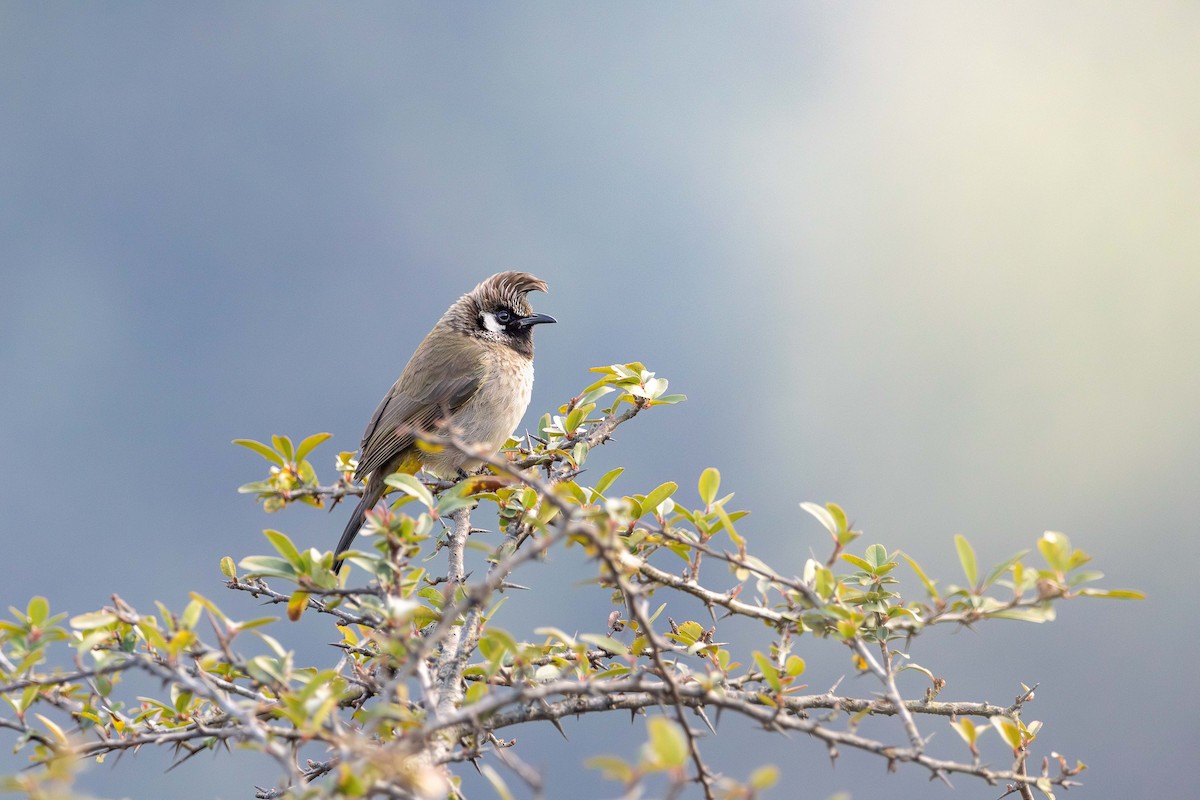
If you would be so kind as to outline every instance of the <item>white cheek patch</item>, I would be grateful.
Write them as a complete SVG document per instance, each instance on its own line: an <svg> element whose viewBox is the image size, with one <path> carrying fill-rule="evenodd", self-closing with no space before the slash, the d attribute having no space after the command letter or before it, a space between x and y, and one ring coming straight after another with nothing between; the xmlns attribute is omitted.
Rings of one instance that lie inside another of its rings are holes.
<svg viewBox="0 0 1200 800"><path fill-rule="evenodd" d="M488 331L496 334L500 333L504 330L504 326L500 324L493 313L489 312L483 312L482 317L484 326Z"/></svg>

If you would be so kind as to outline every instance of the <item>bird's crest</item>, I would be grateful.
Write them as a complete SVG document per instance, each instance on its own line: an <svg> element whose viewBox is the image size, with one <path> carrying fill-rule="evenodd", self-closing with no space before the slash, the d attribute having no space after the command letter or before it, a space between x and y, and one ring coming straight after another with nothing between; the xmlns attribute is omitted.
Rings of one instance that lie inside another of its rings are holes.
<svg viewBox="0 0 1200 800"><path fill-rule="evenodd" d="M526 298L527 293L534 291L546 292L548 288L546 282L528 273L516 271L505 271L493 275L483 281L469 293L481 309L497 306L507 306L520 315L527 315L533 312Z"/></svg>

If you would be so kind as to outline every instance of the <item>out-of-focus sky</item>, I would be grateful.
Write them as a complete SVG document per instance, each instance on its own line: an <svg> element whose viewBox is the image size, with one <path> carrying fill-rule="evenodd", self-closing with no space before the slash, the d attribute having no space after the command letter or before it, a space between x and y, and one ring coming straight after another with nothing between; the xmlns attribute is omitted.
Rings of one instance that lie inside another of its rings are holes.
<svg viewBox="0 0 1200 800"><path fill-rule="evenodd" d="M1200 7L1192 3L385 4L8 4L0 7L0 528L0 607L46 593L56 610L89 611L116 593L146 609L154 598L179 607L196 588L245 619L260 612L219 585L218 558L266 552L261 527L281 527L303 546L332 547L348 512L263 514L234 488L261 475L262 462L229 440L332 431L318 466L357 443L363 424L417 343L450 302L494 270L523 267L551 284L534 305L561 321L538 330L537 382L527 423L587 385L590 365L642 359L690 401L640 417L595 462L630 467L619 486L632 493L674 478L689 492L703 466L716 465L751 517L742 525L754 549L785 569L825 546L820 529L797 513L800 500L839 501L871 540L906 550L950 583L959 575L951 537L966 533L985 562L997 562L1056 528L1093 554L1109 585L1148 590L1145 603L1070 602L1052 625L991 624L917 647L914 658L950 680L943 698L1010 702L1021 682L1042 684L1029 715L1047 723L1038 744L1090 763L1079 798L1181 797L1193 790L1187 770L1200 744L1200 691L1188 676L1200 653L1192 627L1200 486ZM728 720L709 749L720 768L742 777L764 760L783 765L786 785L768 796L997 796L961 777L953 794L911 769L890 776L873 760L846 753L833 769L813 741L779 740ZM244 798L277 775L266 761L198 758L165 775L166 759L145 753L86 770L80 787L103 797ZM620 791L580 765L589 752L634 753L645 732L623 720L569 722L570 744L553 732L522 733L519 755L546 771L550 796L611 797ZM604 605L573 581L585 571L568 556L529 577L542 593L507 607L503 624L521 636L543 621L580 630L603 628ZM810 686L822 691L850 667L832 646L805 641ZM924 722L943 744L955 734L937 720Z"/></svg>

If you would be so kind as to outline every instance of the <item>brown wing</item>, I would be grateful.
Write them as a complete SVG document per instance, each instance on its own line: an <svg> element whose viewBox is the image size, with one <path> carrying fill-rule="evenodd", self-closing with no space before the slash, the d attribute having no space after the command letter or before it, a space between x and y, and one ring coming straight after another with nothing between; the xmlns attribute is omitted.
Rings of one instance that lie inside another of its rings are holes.
<svg viewBox="0 0 1200 800"><path fill-rule="evenodd" d="M482 381L482 365L456 342L441 340L437 349L446 352L435 355L432 335L422 343L397 381L378 407L364 431L356 477L366 476L390 462L412 446L415 440L414 431L433 429L439 421L453 413L475 395Z"/></svg>

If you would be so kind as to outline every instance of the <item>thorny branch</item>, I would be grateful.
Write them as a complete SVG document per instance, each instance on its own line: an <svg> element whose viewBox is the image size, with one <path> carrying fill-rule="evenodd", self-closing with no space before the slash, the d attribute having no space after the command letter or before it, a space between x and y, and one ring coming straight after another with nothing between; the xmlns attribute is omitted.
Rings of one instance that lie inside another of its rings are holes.
<svg viewBox="0 0 1200 800"><path fill-rule="evenodd" d="M943 604L911 619L874 613L873 624L840 635L866 673L879 682L879 697L858 698L836 693L801 694L769 669L782 668L793 637L809 630L810 614L831 630L858 611L847 592L821 591L811 580L785 576L744 551L721 551L710 542L713 532L733 524L717 502L689 517L696 530L682 526L662 507L631 513L575 485L579 454L611 440L616 429L653 404L648 397L633 396L627 403L561 432L550 443L533 439L510 460L477 450L447 429L427 438L427 445L456 448L487 465L504 487L487 495L503 508L503 540L491 548L479 578L468 570L472 508L461 504L445 514L445 574L425 574L420 526L390 517L379 533L388 540L371 585L347 589L298 552L289 557L297 590L284 594L257 577L229 577L228 587L286 607L295 619L307 610L331 617L345 635L336 676L298 671L280 651L249 657L233 649L247 629L204 602L193 615L150 623L115 597L110 622L83 629L91 648L80 648L75 671L43 674L17 664L25 656L20 648L0 650L1 692L18 712L0 723L36 744L45 763L61 755L100 756L156 745L174 746L183 760L205 748L249 742L281 765L281 784L257 790L261 799L304 791L306 796L447 797L451 765L492 755L537 794L541 778L508 750L514 745L497 734L520 725L602 712L664 709L684 737L693 780L710 800L723 779L704 761L701 738L687 720L707 711L734 713L774 731L799 731L823 743L835 758L839 747L852 747L895 763L916 763L935 777L969 775L1029 798L1032 786L1071 788L1080 769L1058 758L1059 774L1027 775L1028 740L1015 749L1012 770L997 770L982 762L972 741L971 763L929 755L917 717L1006 719L1016 726L1031 689L1009 707L975 703L905 698L896 682L896 653L888 642L936 623L971 624L985 616ZM598 565L601 584L613 587L629 619L617 621L610 635L629 625L637 638L637 652L610 639L560 637L539 645L509 641L484 616L519 568L566 542L579 543ZM764 621L779 637L775 668L727 669L712 641L719 606L725 615ZM666 635L647 602L655 591L689 595L709 609L714 627L690 645L673 622ZM174 707L151 708L136 716L109 701L115 681L135 669L172 688ZM739 582L723 592L701 577L701 558L727 565L762 584L752 599ZM287 489L279 497L337 500L362 490L344 480ZM901 744L861 735L857 722L863 715L898 716ZM24 711L38 701L69 715L75 726L63 731L35 727ZM681 547L692 556L681 576L652 563L656 551ZM1033 609L1061 594L1041 588L991 609ZM328 745L329 759L300 763L299 747L315 741ZM218 641L206 646L193 631L203 613ZM440 493L455 484L436 480L428 488ZM564 411L572 413L587 402L576 397ZM440 517L431 505L427 523Z"/></svg>

